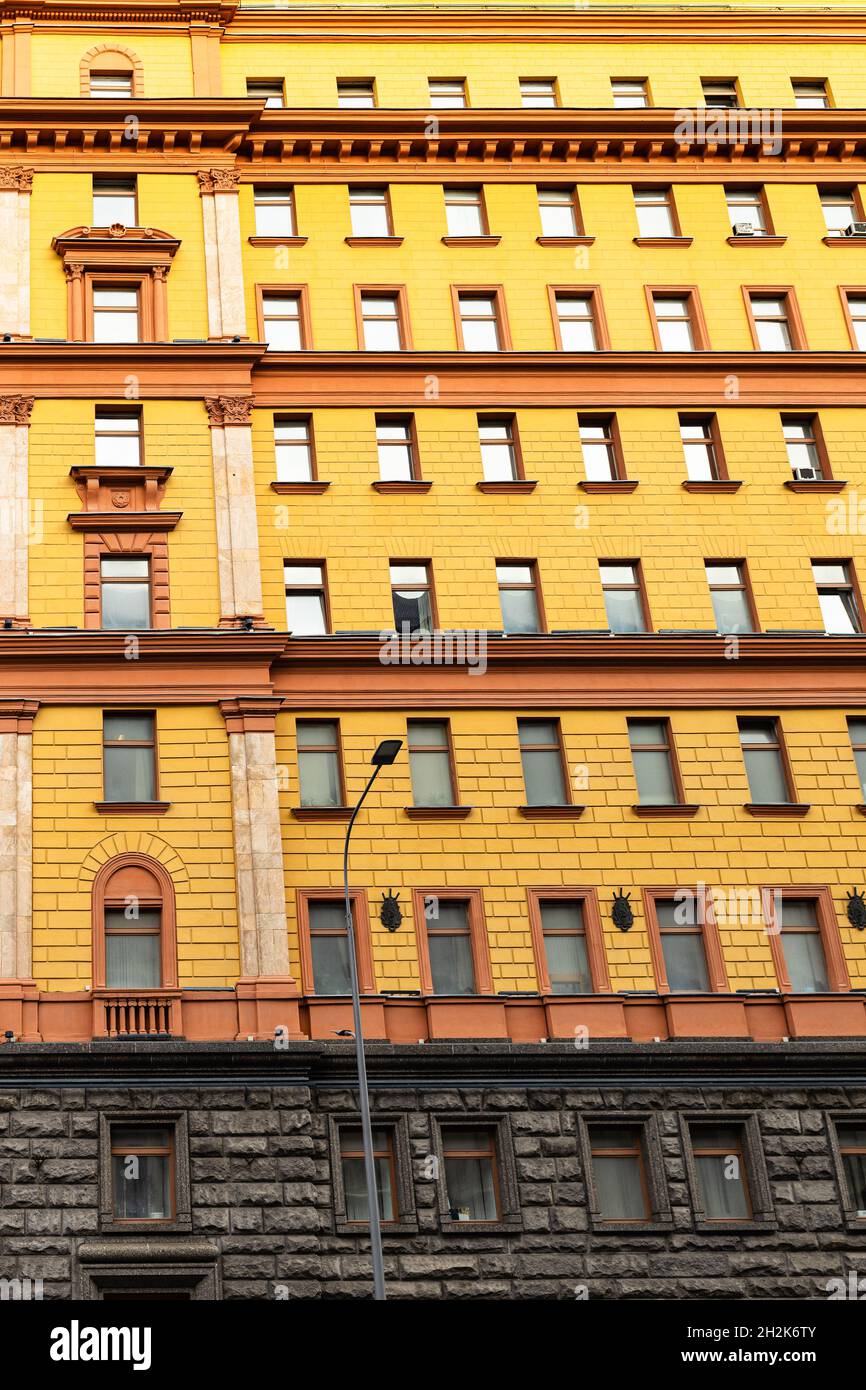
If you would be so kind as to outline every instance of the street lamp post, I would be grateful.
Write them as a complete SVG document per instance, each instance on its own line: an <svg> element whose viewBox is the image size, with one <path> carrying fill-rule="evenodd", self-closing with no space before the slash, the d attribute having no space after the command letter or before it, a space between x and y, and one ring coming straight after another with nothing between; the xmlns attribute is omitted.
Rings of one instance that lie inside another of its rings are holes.
<svg viewBox="0 0 866 1390"><path fill-rule="evenodd" d="M351 982L361 1121L375 1300L385 1300L386 1296L377 1187L363 1036L354 921L350 901L348 862L350 836L361 807L382 767L393 764L402 745L402 740L383 740L377 747L371 759L373 771L353 811L346 830L343 861L345 910Z"/></svg>

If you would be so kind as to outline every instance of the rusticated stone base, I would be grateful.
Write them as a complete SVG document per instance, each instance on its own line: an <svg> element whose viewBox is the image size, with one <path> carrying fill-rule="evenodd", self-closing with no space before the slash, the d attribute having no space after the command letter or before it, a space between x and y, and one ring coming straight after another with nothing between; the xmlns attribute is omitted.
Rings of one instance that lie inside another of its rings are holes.
<svg viewBox="0 0 866 1390"><path fill-rule="evenodd" d="M384 1238L389 1295L407 1298L586 1299L827 1299L828 1281L866 1273L866 1230L847 1209L833 1126L866 1115L866 1049L844 1041L765 1047L689 1042L652 1048L624 1044L575 1049L484 1043L369 1049L374 1120L393 1127L399 1222ZM370 1274L365 1235L347 1227L335 1144L340 1122L356 1121L352 1045L130 1044L0 1046L0 1279L40 1279L44 1299L100 1298L113 1288L172 1289L179 1298L274 1299L369 1297ZM123 1230L112 1221L110 1179L104 1143L110 1120L128 1116L179 1123L178 1178L190 1186L172 1229ZM648 1228L612 1230L601 1228L586 1165L585 1123L597 1117L649 1124L648 1167L658 1206ZM754 1217L736 1228L708 1229L697 1206L686 1129L688 1119L718 1117L752 1126L759 1150L749 1155ZM458 1121L497 1126L502 1220L486 1227L451 1220L442 1184L438 1133Z"/></svg>

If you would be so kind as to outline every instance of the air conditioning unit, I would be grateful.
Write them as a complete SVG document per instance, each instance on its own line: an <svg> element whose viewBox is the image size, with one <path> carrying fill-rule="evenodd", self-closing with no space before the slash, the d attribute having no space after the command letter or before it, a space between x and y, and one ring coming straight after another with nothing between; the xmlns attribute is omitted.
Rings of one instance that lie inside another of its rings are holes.
<svg viewBox="0 0 866 1390"><path fill-rule="evenodd" d="M862 236L866 237L866 222L860 221L854 221L844 229L845 236Z"/></svg>
<svg viewBox="0 0 866 1390"><path fill-rule="evenodd" d="M822 476L815 467L803 466L793 468L793 476L795 480L802 481L818 481Z"/></svg>
<svg viewBox="0 0 866 1390"><path fill-rule="evenodd" d="M738 236L755 236L755 227L753 223L749 222L738 222L732 226L733 235Z"/></svg>

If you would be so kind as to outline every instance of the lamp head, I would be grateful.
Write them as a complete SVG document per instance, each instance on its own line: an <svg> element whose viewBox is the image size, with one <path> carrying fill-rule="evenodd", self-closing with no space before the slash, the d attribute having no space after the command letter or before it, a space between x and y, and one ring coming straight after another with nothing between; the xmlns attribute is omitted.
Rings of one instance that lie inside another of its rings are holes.
<svg viewBox="0 0 866 1390"><path fill-rule="evenodd" d="M402 746L402 739L389 739L381 742L376 749L371 758L371 765L375 767L384 766L393 764Z"/></svg>

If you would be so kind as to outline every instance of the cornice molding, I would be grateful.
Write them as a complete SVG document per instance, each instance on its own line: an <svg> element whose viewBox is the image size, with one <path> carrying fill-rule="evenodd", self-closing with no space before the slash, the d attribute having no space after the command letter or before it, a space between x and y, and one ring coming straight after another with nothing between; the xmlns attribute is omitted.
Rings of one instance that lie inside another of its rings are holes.
<svg viewBox="0 0 866 1390"><path fill-rule="evenodd" d="M238 5L227 0L124 0L124 4L109 0L105 4L84 0L20 0L0 0L0 22L30 20L36 23L76 22L103 25L116 23L126 25L139 23L143 26L161 23L205 23L228 24L237 12Z"/></svg>

